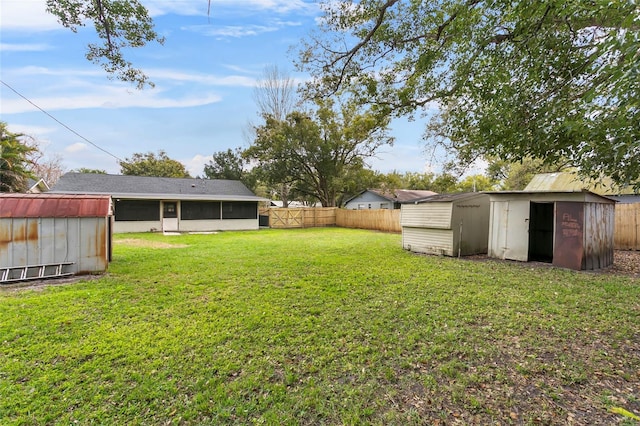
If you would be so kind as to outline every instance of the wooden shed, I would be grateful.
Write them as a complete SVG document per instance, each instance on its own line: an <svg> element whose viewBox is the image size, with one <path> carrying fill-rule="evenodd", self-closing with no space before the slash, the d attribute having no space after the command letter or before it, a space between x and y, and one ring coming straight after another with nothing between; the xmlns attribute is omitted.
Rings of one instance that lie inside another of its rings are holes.
<svg viewBox="0 0 640 426"><path fill-rule="evenodd" d="M491 199L488 256L496 258L523 261L539 261L551 263L556 266L577 270L593 270L607 267L613 265L614 241L615 201L588 191L562 192L513 191L488 193Z"/></svg>
<svg viewBox="0 0 640 426"><path fill-rule="evenodd" d="M489 225L489 196L484 193L469 193L436 195L401 205L402 244L404 249L420 253L434 254L452 256L461 256L487 253Z"/></svg>
<svg viewBox="0 0 640 426"><path fill-rule="evenodd" d="M75 274L101 273L106 270L111 259L112 229L112 207L111 196L101 196L46 194L1 194L0 199L0 283L33 279L60 277Z"/></svg>

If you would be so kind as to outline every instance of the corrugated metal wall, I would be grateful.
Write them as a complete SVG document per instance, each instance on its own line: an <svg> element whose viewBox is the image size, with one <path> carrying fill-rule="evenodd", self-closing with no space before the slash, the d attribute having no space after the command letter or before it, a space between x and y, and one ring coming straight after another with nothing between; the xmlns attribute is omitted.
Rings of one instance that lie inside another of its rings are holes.
<svg viewBox="0 0 640 426"><path fill-rule="evenodd" d="M402 237L404 249L419 253L453 256L458 254L454 252L453 241L453 231L445 229L422 228L408 227L403 227Z"/></svg>
<svg viewBox="0 0 640 426"><path fill-rule="evenodd" d="M73 217L65 218L58 217L54 218L0 218L0 267L14 267L65 262L74 262L65 269L76 274L102 272L107 269L109 258L109 230L108 226L109 218L101 217Z"/></svg>
<svg viewBox="0 0 640 426"><path fill-rule="evenodd" d="M401 227L418 227L444 229L451 229L452 207L452 202L434 203L410 204L402 204L401 223Z"/></svg>
<svg viewBox="0 0 640 426"><path fill-rule="evenodd" d="M615 207L616 206L612 204L592 203L586 203L584 209L584 227L585 233L584 250L583 269L592 270L604 268L613 265L614 261Z"/></svg>

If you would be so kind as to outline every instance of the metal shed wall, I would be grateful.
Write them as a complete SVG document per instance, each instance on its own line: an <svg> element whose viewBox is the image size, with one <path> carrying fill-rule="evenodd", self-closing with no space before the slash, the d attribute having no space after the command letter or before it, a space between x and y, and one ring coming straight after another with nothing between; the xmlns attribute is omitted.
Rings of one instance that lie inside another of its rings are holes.
<svg viewBox="0 0 640 426"><path fill-rule="evenodd" d="M473 194L459 194L451 196L444 195L440 196L450 201L426 202L419 202L415 204L403 204L401 214L403 248L414 252L452 256L478 254L487 252L489 228L489 198L486 194L475 193Z"/></svg>
<svg viewBox="0 0 640 426"><path fill-rule="evenodd" d="M109 260L109 218L87 218L0 218L0 267L12 267L70 262L74 262L64 270L77 274L93 273L106 271Z"/></svg>
<svg viewBox="0 0 640 426"><path fill-rule="evenodd" d="M72 263L65 266L65 272L79 274L103 272L107 269L111 253L111 199L107 196L76 196L41 194L28 195L22 194L7 194L0 197L0 268L12 268L49 264Z"/></svg>

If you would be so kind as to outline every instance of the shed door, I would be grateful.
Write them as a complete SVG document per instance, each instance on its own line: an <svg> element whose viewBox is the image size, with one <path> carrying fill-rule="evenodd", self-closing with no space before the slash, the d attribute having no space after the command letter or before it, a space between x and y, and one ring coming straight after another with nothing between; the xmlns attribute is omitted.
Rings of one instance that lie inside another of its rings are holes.
<svg viewBox="0 0 640 426"><path fill-rule="evenodd" d="M529 219L530 209L528 200L513 200L507 201L494 202L492 206L492 226L490 238L491 240L491 255L498 258L524 261L528 261L529 237Z"/></svg>
<svg viewBox="0 0 640 426"><path fill-rule="evenodd" d="M163 232L178 231L179 227L178 228L177 202L173 201L164 201L163 204L163 217L162 222Z"/></svg>

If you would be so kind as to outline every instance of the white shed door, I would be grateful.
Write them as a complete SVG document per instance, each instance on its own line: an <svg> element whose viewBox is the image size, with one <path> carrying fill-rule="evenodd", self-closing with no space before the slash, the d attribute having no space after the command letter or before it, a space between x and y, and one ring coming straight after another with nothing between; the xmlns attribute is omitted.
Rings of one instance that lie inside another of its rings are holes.
<svg viewBox="0 0 640 426"><path fill-rule="evenodd" d="M529 237L529 224L530 206L528 200L509 201L492 202L491 232L490 239L490 255L497 258L524 261L528 261Z"/></svg>

